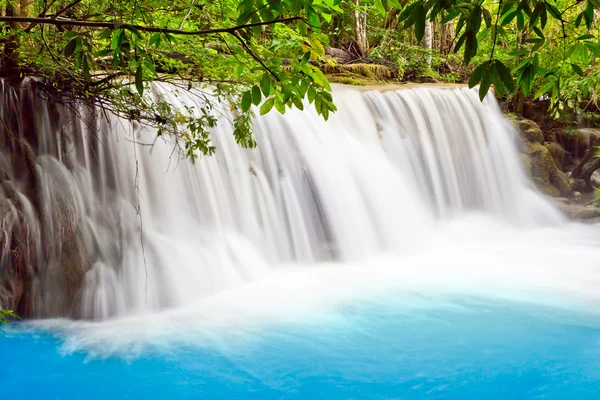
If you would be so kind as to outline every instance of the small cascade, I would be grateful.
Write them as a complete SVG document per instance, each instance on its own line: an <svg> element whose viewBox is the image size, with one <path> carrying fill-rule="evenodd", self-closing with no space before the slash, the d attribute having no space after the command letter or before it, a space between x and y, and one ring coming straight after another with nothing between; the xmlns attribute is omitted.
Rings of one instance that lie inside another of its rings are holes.
<svg viewBox="0 0 600 400"><path fill-rule="evenodd" d="M42 101L26 83L19 87L0 86L0 116L4 124L0 129L0 302L32 317L64 316L97 320L179 306L260 277L270 270L296 264L310 265L325 261L361 262L381 252L406 252L423 245L439 221L477 212L524 227L560 222L563 218L538 194L531 190L521 169L516 147L517 135L502 116L494 98L490 95L481 103L476 92L465 88L444 89L432 88L363 93L343 86L334 89L334 99L339 110L325 123L313 110L272 113L255 119L256 149L243 149L235 143L230 125L222 123L211 133L217 152L213 157L201 157L194 163L181 158L177 141L156 136L156 131L79 104L69 108ZM183 91L164 84L153 84L153 95L181 108L203 107L196 91Z"/></svg>

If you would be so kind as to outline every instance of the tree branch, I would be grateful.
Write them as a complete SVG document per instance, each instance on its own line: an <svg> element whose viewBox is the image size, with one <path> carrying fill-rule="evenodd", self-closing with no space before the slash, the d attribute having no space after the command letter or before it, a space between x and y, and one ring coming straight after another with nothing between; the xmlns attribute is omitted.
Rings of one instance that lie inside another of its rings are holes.
<svg viewBox="0 0 600 400"><path fill-rule="evenodd" d="M84 0L75 0L75 1L69 4L58 11L51 17L55 19L67 11L83 1ZM40 23L36 23L32 22L23 30L26 33L30 32L35 26L39 24ZM45 7L41 14L37 17L40 18L45 17L47 9L47 7Z"/></svg>
<svg viewBox="0 0 600 400"><path fill-rule="evenodd" d="M231 33L242 45L251 56L267 71L278 81L280 81L280 79L277 74L276 74L259 58L245 42L242 37L241 37L236 33L238 32L231 32Z"/></svg>
<svg viewBox="0 0 600 400"><path fill-rule="evenodd" d="M185 35L189 36L200 35L205 35L221 33L228 33L232 34L240 30L253 27L271 25L279 23L287 23L295 21L304 21L303 17L297 16L290 17L239 25L230 27L191 31L176 29L137 25L133 24L126 24L119 21L87 21L59 18L37 17L20 17L0 16L0 22L15 23L28 23L48 25L63 26L68 25L95 28L107 28L116 29L120 28L127 29L135 29L142 32L146 32L167 33L177 35Z"/></svg>

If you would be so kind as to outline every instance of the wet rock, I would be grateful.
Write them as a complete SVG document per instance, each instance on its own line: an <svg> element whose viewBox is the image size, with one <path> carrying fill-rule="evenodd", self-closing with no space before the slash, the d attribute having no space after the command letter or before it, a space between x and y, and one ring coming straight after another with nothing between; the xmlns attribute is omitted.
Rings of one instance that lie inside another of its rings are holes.
<svg viewBox="0 0 600 400"><path fill-rule="evenodd" d="M590 181L591 185L595 188L600 188L600 171L598 170L592 174ZM584 182L585 184L585 181Z"/></svg>
<svg viewBox="0 0 600 400"><path fill-rule="evenodd" d="M572 191L571 183L566 174L558 169L552 156L547 148L538 142L531 143L527 142L524 146L521 156L526 169L537 187L543 192L551 196L570 195Z"/></svg>
<svg viewBox="0 0 600 400"><path fill-rule="evenodd" d="M506 117L514 123L516 128L520 131L523 138L526 142L533 143L537 143L544 144L544 136L538 124L533 121L524 118L518 115L514 114L507 114Z"/></svg>
<svg viewBox="0 0 600 400"><path fill-rule="evenodd" d="M537 123L514 114L508 114L507 118L513 122L521 134L522 142L520 147L521 159L526 171L532 179L537 188L544 193L554 197L561 196L570 196L573 190L571 183L568 177L560 168L557 164L555 157L562 161L567 159L564 151L551 143L545 143L543 134Z"/></svg>
<svg viewBox="0 0 600 400"><path fill-rule="evenodd" d="M555 142L545 142L544 145L548 150L552 156L558 169L564 171L566 167L573 164L573 160L570 153L565 150L559 143Z"/></svg>
<svg viewBox="0 0 600 400"><path fill-rule="evenodd" d="M600 144L600 129L591 128L575 129L568 129L562 130L556 140L563 146L563 148L575 158L579 158L583 156L588 149L599 144Z"/></svg>
<svg viewBox="0 0 600 400"><path fill-rule="evenodd" d="M557 203L558 208L562 211L568 216L573 219L592 222L593 219L600 218L600 207L596 204L579 204L571 202L566 204L562 203Z"/></svg>
<svg viewBox="0 0 600 400"><path fill-rule="evenodd" d="M585 190L586 186L586 182L582 179L570 179L571 185L574 191L581 192L582 192Z"/></svg>

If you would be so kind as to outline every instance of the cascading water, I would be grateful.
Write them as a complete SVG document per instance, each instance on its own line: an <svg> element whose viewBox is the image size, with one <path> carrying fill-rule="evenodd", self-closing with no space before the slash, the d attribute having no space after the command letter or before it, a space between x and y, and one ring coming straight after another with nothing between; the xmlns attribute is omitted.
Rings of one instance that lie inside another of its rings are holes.
<svg viewBox="0 0 600 400"><path fill-rule="evenodd" d="M32 317L66 317L18 323L0 330L0 391L9 398L362 398L426 398L497 399L516 398L597 399L600 364L600 289L600 226L569 222L534 190L522 172L517 147L518 135L502 116L492 95L480 102L476 92L463 88L430 88L365 93L345 87L334 88L334 98L339 111L326 123L312 111L275 113L255 119L256 150L239 148L227 123L211 133L218 153L193 163L180 157L177 143L139 125L77 104L70 110L39 99L30 84L17 87L1 86L0 102L0 303ZM151 94L180 108L202 107L202 93L154 83Z"/></svg>
<svg viewBox="0 0 600 400"><path fill-rule="evenodd" d="M26 87L2 87L4 129L2 135L9 151L4 153L3 218L3 268L8 270L11 232L16 229L25 238L22 265L31 279L24 281L21 309L38 316L66 316L100 319L178 306L215 293L294 262L309 263L331 260L358 262L383 251L406 251L422 245L440 220L476 210L521 225L553 224L562 218L542 197L529 188L521 169L515 147L516 135L490 95L482 104L474 92L465 88L445 89L429 88L365 93L342 87L336 89L337 113L326 123L312 111L288 111L285 116L273 113L255 120L256 149L244 150L235 143L228 124L222 123L211 135L218 152L212 157L202 157L194 164L180 158L176 141L156 139L156 131L79 105L79 113L57 108L39 99ZM154 83L153 95L179 107L203 107L198 91L184 91Z"/></svg>

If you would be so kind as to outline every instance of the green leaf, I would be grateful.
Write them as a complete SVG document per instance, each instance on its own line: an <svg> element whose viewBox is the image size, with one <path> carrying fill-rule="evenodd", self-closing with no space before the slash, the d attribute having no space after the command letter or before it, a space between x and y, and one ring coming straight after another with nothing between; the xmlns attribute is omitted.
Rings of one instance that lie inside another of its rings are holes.
<svg viewBox="0 0 600 400"><path fill-rule="evenodd" d="M83 57L82 64L82 70L84 78L86 81L90 81L90 72L88 60L87 56L84 55Z"/></svg>
<svg viewBox="0 0 600 400"><path fill-rule="evenodd" d="M475 86L481 81L483 77L487 72L489 68L489 61L486 61L477 67L472 74L468 82L468 84L469 88L473 88Z"/></svg>
<svg viewBox="0 0 600 400"><path fill-rule="evenodd" d="M467 31L466 33L467 35L465 43L464 57L464 61L467 66L470 62L472 58L477 52L477 39L473 31Z"/></svg>
<svg viewBox="0 0 600 400"><path fill-rule="evenodd" d="M107 39L110 38L113 32L113 30L109 28L107 29L106 29L100 34L98 38L101 40Z"/></svg>
<svg viewBox="0 0 600 400"><path fill-rule="evenodd" d="M274 103L274 99L275 98L271 97L264 102L260 108L260 115L264 115L268 113L273 107Z"/></svg>
<svg viewBox="0 0 600 400"><path fill-rule="evenodd" d="M486 26L489 27L493 26L492 25L492 18L490 12L486 8L482 8L484 18Z"/></svg>
<svg viewBox="0 0 600 400"><path fill-rule="evenodd" d="M274 102L274 105L278 112L279 110L280 114L285 114L286 111L285 106L285 102L281 100L283 99L277 98L276 98Z"/></svg>
<svg viewBox="0 0 600 400"><path fill-rule="evenodd" d="M262 92L264 96L269 96L271 87L271 78L269 74L270 73L264 72L260 82L260 87Z"/></svg>
<svg viewBox="0 0 600 400"><path fill-rule="evenodd" d="M242 97L241 104L241 110L245 112L249 110L251 105L252 105L252 98L251 91L245 91Z"/></svg>
<svg viewBox="0 0 600 400"><path fill-rule="evenodd" d="M522 12L519 12L517 15L517 26L519 30L523 30L525 27L525 20Z"/></svg>
<svg viewBox="0 0 600 400"><path fill-rule="evenodd" d="M585 34L583 35L578 37L576 40L582 40L593 39L595 38L594 35L590 34Z"/></svg>
<svg viewBox="0 0 600 400"><path fill-rule="evenodd" d="M510 24L517 15L519 12L515 10L516 11L513 11L504 15L499 23L503 26Z"/></svg>
<svg viewBox="0 0 600 400"><path fill-rule="evenodd" d="M514 88L514 81L509 69L499 60L495 60L495 67L502 82L506 88L511 92Z"/></svg>
<svg viewBox="0 0 600 400"><path fill-rule="evenodd" d="M260 89L258 86L254 85L251 90L252 90L252 100L253 104L258 106L260 104L261 98L261 96L262 98Z"/></svg>
<svg viewBox="0 0 600 400"><path fill-rule="evenodd" d="M117 29L113 34L111 41L111 48L116 51L120 46L122 42L122 36L124 36L124 33L122 29Z"/></svg>
<svg viewBox="0 0 600 400"><path fill-rule="evenodd" d="M533 74L530 67L524 68L520 75L520 80L522 89L525 96L528 96L531 90L533 83Z"/></svg>
<svg viewBox="0 0 600 400"><path fill-rule="evenodd" d="M414 12L415 28L415 35L417 40L420 41L423 39L425 31L426 17L426 9L421 5L416 7Z"/></svg>
<svg viewBox="0 0 600 400"><path fill-rule="evenodd" d="M96 57L103 57L107 56L113 52L110 50L104 49L106 50L102 50L94 52L93 55Z"/></svg>
<svg viewBox="0 0 600 400"><path fill-rule="evenodd" d="M291 99L293 103L299 110L303 110L304 108L304 107L303 103L301 99L295 96L294 95Z"/></svg>
<svg viewBox="0 0 600 400"><path fill-rule="evenodd" d="M482 11L481 7L477 6L471 12L468 23L469 28L474 32L478 32L480 28L481 24L481 15Z"/></svg>
<svg viewBox="0 0 600 400"><path fill-rule="evenodd" d="M585 41L584 44L596 57L600 57L600 46L599 44L588 41Z"/></svg>
<svg viewBox="0 0 600 400"><path fill-rule="evenodd" d="M144 88L143 81L143 69L141 65L140 64L137 68L135 76L135 85L137 90L140 95L143 95Z"/></svg>
<svg viewBox="0 0 600 400"><path fill-rule="evenodd" d="M306 51L308 52L305 52L302 58L301 62L305 64L309 62L311 56L311 52L310 51Z"/></svg>
<svg viewBox="0 0 600 400"><path fill-rule="evenodd" d="M537 51L544 45L545 41L544 39L531 39L530 42L534 43L534 44L531 49L532 52L536 52Z"/></svg>
<svg viewBox="0 0 600 400"><path fill-rule="evenodd" d="M314 86L310 85L308 89L307 94L309 102L310 103L312 103L316 98L316 91L314 87Z"/></svg>
<svg viewBox="0 0 600 400"><path fill-rule="evenodd" d="M307 92L309 85L310 84L308 80L302 80L298 88L298 93L300 94L301 98L304 98Z"/></svg>
<svg viewBox="0 0 600 400"><path fill-rule="evenodd" d="M74 53L77 46L77 38L73 38L68 42L63 51L65 57L70 57Z"/></svg>
<svg viewBox="0 0 600 400"><path fill-rule="evenodd" d="M578 65L574 64L570 64L574 72L581 77L585 76L582 70Z"/></svg>
<svg viewBox="0 0 600 400"><path fill-rule="evenodd" d="M543 3L539 3L542 4L542 9L540 13L540 20L542 29L544 29L547 23L547 13L545 7L543 7Z"/></svg>
<svg viewBox="0 0 600 400"><path fill-rule="evenodd" d="M488 69L488 71L483 77L480 84L479 91L479 96L481 101L483 101L487 93L488 92L492 82L492 77L490 72Z"/></svg>
<svg viewBox="0 0 600 400"><path fill-rule="evenodd" d="M542 31L538 28L534 26L532 28L534 31L540 38L545 39L545 37Z"/></svg>
<svg viewBox="0 0 600 400"><path fill-rule="evenodd" d="M149 45L152 46L158 47L160 45L161 39L161 35L160 33L156 33L152 35L149 40Z"/></svg>
<svg viewBox="0 0 600 400"><path fill-rule="evenodd" d="M382 0L375 0L374 4L376 10L380 15L385 16L387 12L386 8L383 3Z"/></svg>

